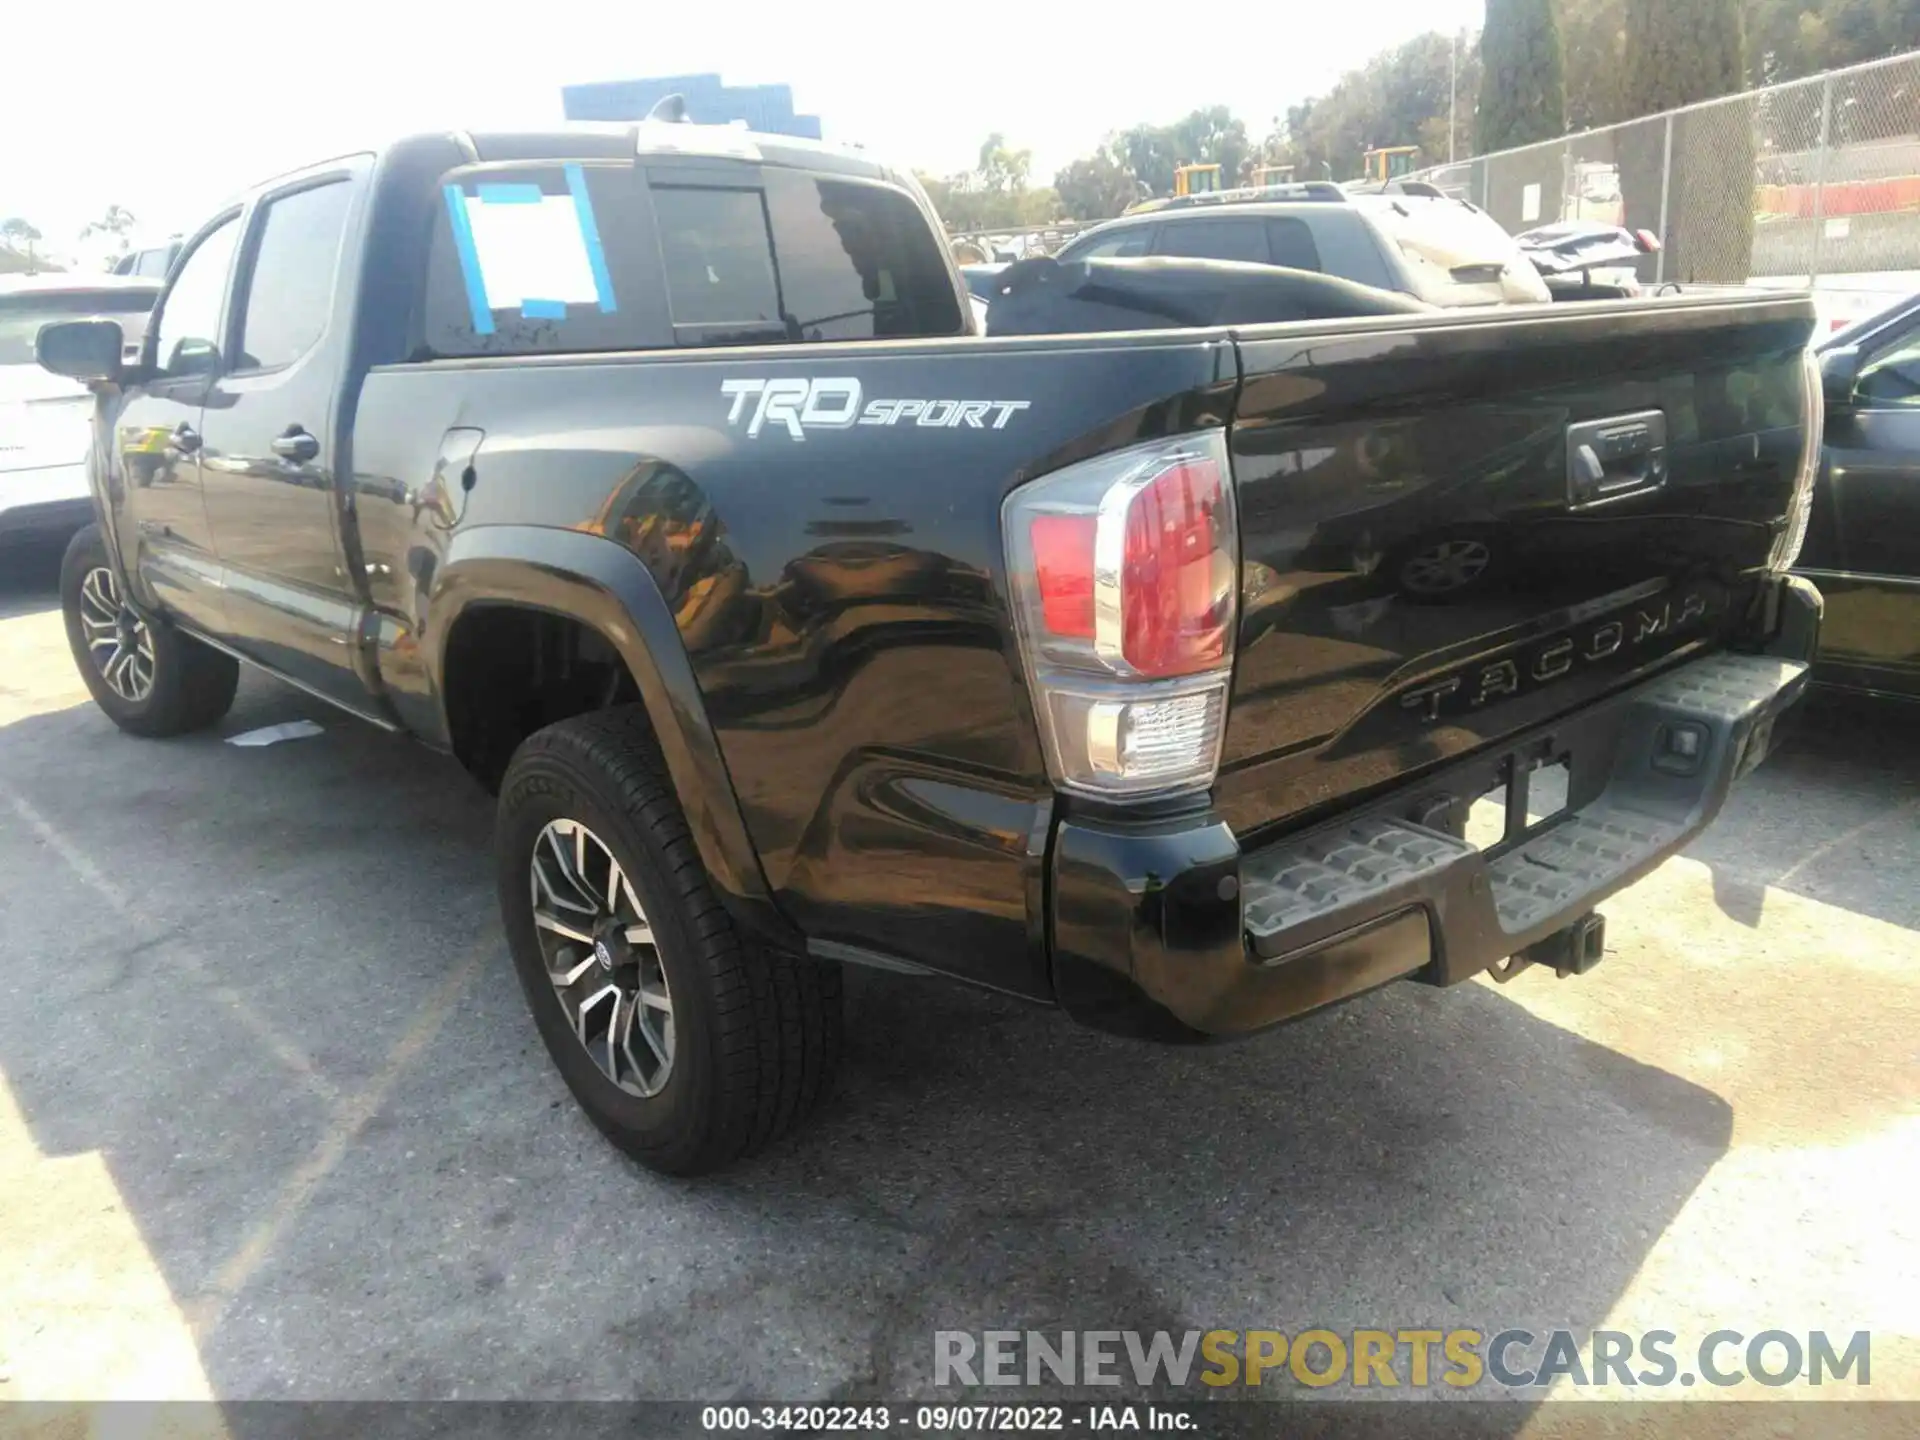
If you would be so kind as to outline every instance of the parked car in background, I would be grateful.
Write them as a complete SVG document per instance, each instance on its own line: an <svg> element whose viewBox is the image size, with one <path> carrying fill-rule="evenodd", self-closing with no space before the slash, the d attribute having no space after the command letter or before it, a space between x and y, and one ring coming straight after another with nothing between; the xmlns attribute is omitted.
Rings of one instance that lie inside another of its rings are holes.
<svg viewBox="0 0 1920 1440"><path fill-rule="evenodd" d="M1647 257L1657 255L1662 248L1659 239L1648 231L1582 221L1562 221L1528 230L1515 237L1518 245L1541 274L1555 300L1626 299L1644 292L1639 271Z"/></svg>
<svg viewBox="0 0 1920 1440"><path fill-rule="evenodd" d="M982 333L987 331L989 306L997 293L1000 278L1008 267L1006 263L983 263L979 264L960 264L959 269L968 291L970 305L977 329Z"/></svg>
<svg viewBox="0 0 1920 1440"><path fill-rule="evenodd" d="M1920 699L1920 295L1829 337L1819 348L1826 403L1823 461L1799 569L1816 580L1828 604L1816 681L1837 687Z"/></svg>
<svg viewBox="0 0 1920 1440"><path fill-rule="evenodd" d="M163 243L136 248L119 258L111 269L113 274L156 280L164 280L181 247L181 237L175 236Z"/></svg>
<svg viewBox="0 0 1920 1440"><path fill-rule="evenodd" d="M137 342L161 285L159 280L61 273L0 278L0 542L46 538L63 539L92 518L92 502L85 463L91 434L92 397L84 385L48 373L35 362L34 347L38 331L47 323L97 316L118 320L130 340Z"/></svg>
<svg viewBox="0 0 1920 1440"><path fill-rule="evenodd" d="M1186 197L1100 225L1073 239L1056 257L1063 262L1156 255L1270 264L1319 273L1449 307L1551 300L1546 284L1512 238L1482 210L1427 188L1356 195L1329 183L1310 182L1296 186Z"/></svg>
<svg viewBox="0 0 1920 1440"><path fill-rule="evenodd" d="M1003 263L963 264L958 268L970 294L981 300L991 303L1001 276L1009 266Z"/></svg>

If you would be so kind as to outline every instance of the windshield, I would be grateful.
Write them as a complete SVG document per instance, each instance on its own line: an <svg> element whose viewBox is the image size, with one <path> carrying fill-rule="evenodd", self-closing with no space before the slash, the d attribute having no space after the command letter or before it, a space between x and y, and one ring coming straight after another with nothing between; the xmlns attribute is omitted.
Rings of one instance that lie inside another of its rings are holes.
<svg viewBox="0 0 1920 1440"><path fill-rule="evenodd" d="M151 308L155 294L138 290L114 290L27 294L0 297L0 365L34 364L34 341L41 327L54 321L93 316L143 315Z"/></svg>

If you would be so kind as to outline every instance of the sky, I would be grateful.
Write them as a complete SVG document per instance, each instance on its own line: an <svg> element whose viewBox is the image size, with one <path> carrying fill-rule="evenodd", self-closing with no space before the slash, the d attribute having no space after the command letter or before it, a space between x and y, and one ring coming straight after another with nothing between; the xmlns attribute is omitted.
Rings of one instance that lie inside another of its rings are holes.
<svg viewBox="0 0 1920 1440"><path fill-rule="evenodd" d="M1478 26L1485 0L1216 0L1205 6L1079 3L967 6L747 0L540 0L512 5L350 0L295 5L283 0L198 0L176 7L93 0L84 7L23 6L5 22L7 59L0 74L0 218L21 215L42 231L50 249L71 249L80 228L115 203L133 211L145 236L192 228L232 193L276 174L411 130L535 126L560 120L563 84L716 71L730 84L789 83L799 112L820 114L828 139L859 143L897 163L942 174L969 167L989 131L1033 152L1035 178L1043 181L1113 131L1141 121L1167 123L1204 104L1227 103L1259 137L1289 105L1321 91L1377 51L1426 30Z"/></svg>

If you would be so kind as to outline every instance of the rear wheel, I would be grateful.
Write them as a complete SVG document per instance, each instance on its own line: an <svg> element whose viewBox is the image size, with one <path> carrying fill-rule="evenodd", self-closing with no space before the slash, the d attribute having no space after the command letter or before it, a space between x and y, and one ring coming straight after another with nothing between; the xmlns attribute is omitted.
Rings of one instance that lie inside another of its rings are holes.
<svg viewBox="0 0 1920 1440"><path fill-rule="evenodd" d="M537 732L519 748L501 785L497 834L498 895L515 964L538 1029L564 1079L592 1121L620 1147L650 1167L675 1175L710 1172L766 1144L798 1122L824 1095L839 1057L843 1020L839 970L831 964L769 950L740 934L709 884L641 710L623 706L571 719Z"/></svg>
<svg viewBox="0 0 1920 1440"><path fill-rule="evenodd" d="M89 525L73 537L62 561L60 587L65 623L74 659L97 705L124 731L148 737L168 737L206 728L219 720L231 707L238 681L238 662L182 633L163 618L146 615L131 605L96 525Z"/></svg>

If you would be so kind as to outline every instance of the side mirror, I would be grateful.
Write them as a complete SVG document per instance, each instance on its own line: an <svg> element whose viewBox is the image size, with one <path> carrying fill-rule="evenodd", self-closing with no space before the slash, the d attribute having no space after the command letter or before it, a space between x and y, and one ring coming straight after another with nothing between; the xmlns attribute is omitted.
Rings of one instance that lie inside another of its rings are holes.
<svg viewBox="0 0 1920 1440"><path fill-rule="evenodd" d="M1820 367L1825 407L1829 414L1844 412L1852 408L1861 368L1861 356L1858 347L1848 346L1822 352L1820 356Z"/></svg>
<svg viewBox="0 0 1920 1440"><path fill-rule="evenodd" d="M114 382L122 375L122 354L125 341L121 325L113 320L91 319L52 323L42 326L35 341L35 358L43 368L53 373L84 382Z"/></svg>

